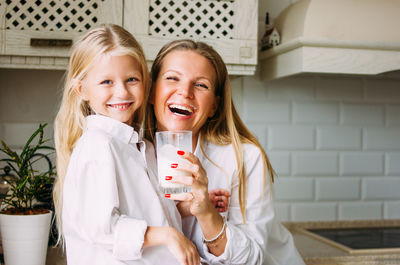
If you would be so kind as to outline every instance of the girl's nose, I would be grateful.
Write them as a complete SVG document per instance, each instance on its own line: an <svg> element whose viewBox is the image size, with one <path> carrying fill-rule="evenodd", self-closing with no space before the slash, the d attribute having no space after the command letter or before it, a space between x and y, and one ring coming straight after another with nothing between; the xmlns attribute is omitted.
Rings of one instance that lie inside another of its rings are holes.
<svg viewBox="0 0 400 265"><path fill-rule="evenodd" d="M122 98L126 96L128 93L128 88L126 84L124 83L117 83L115 87L115 91L114 92L115 96Z"/></svg>

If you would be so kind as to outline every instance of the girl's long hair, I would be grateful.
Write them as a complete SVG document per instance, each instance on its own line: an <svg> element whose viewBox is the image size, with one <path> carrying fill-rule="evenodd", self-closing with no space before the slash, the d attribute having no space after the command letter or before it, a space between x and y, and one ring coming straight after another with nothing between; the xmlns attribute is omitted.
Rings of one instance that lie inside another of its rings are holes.
<svg viewBox="0 0 400 265"><path fill-rule="evenodd" d="M118 25L104 25L88 32L75 43L73 47L68 69L66 74L62 97L61 105L55 120L55 137L57 177L53 191L53 195L56 217L56 221L59 233L58 243L63 243L62 226L63 186L66 173L71 154L86 125L85 117L91 114L91 110L88 103L80 98L74 91L78 81L84 80L89 70L98 59L106 54L117 56L129 55L137 61L141 68L143 86L145 90L144 103L146 103L148 98L149 88L149 76L144 53L140 45L130 33ZM138 124L142 123L146 106L147 105L143 104L135 113L133 119L133 123Z"/></svg>
<svg viewBox="0 0 400 265"><path fill-rule="evenodd" d="M245 223L246 187L246 177L243 154L242 144L247 143L254 144L260 149L264 166L264 185L266 180L265 174L267 169L272 184L275 173L265 152L258 141L246 127L240 118L233 103L229 78L226 66L221 57L212 47L202 42L197 42L190 40L176 40L165 45L158 54L152 66L151 71L152 85L151 89L154 89L158 76L165 58L170 52L180 50L186 50L193 51L207 58L212 65L216 73L215 92L215 96L220 98L218 108L213 117L208 120L201 129L200 147L206 157L213 163L204 152L203 143L206 141L219 145L227 145L232 144L235 154L237 162L239 186L239 202L243 220ZM153 106L148 104L145 119L145 137L151 141L154 141L154 136L156 128L156 118L154 112Z"/></svg>

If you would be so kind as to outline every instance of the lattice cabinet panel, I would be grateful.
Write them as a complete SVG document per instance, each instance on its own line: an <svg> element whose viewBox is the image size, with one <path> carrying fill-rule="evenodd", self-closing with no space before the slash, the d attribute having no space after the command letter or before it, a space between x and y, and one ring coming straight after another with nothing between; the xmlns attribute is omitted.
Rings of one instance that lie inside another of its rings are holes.
<svg viewBox="0 0 400 265"><path fill-rule="evenodd" d="M103 23L113 23L122 25L123 0L0 0L0 17L1 28L5 42L2 53L8 55L59 56L63 57L68 56L70 47L76 38L85 32Z"/></svg>
<svg viewBox="0 0 400 265"><path fill-rule="evenodd" d="M234 1L202 1L180 0L171 1L151 0L149 8L150 13L149 26L149 34L155 36L184 37L190 38L197 37L213 39L219 38L232 39L234 35L234 26L233 22L234 14Z"/></svg>
<svg viewBox="0 0 400 265"><path fill-rule="evenodd" d="M153 60L161 47L169 41L181 38L188 38L206 42L214 47L221 55L227 64L231 74L253 74L257 63L257 36L258 14L258 0L124 0L124 25L142 44L148 59Z"/></svg>

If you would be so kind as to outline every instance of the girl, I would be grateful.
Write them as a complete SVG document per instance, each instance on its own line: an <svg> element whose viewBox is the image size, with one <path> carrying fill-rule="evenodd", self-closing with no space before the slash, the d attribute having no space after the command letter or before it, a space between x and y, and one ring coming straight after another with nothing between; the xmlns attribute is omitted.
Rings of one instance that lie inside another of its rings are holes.
<svg viewBox="0 0 400 265"><path fill-rule="evenodd" d="M174 204L159 196L156 191L155 158L153 146L141 137L141 133L132 126L141 124L146 106L149 80L145 57L140 46L130 33L116 25L106 25L90 31L79 40L73 47L61 105L55 121L55 141L57 153L57 170L58 176L54 191L54 196L58 227L66 243L67 260L69 264L78 265L97 264L159 264L161 259L162 264L199 264L199 257L193 244L182 235L180 217Z"/></svg>

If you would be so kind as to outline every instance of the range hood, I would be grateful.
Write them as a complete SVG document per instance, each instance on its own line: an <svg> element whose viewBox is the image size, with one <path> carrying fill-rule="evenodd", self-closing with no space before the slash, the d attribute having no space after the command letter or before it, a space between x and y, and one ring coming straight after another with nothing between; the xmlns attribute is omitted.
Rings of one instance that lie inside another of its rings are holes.
<svg viewBox="0 0 400 265"><path fill-rule="evenodd" d="M370 75L374 75L400 69L400 0L301 0L291 5L281 13L275 21L275 25L281 36L281 44L261 53L260 55L261 75L267 80L304 73Z"/></svg>

